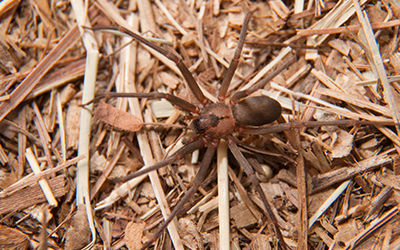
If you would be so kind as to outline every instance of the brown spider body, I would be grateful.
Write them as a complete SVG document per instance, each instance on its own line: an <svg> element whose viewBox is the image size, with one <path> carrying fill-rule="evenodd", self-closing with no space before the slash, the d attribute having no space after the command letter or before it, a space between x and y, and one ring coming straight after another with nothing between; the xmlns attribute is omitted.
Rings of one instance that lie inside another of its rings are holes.
<svg viewBox="0 0 400 250"><path fill-rule="evenodd" d="M257 96L255 97L249 97L244 99L232 107L232 112L236 123L242 126L260 126L265 125L271 123L279 118L281 114L281 106L277 101L266 96Z"/></svg>
<svg viewBox="0 0 400 250"><path fill-rule="evenodd" d="M233 116L231 108L227 105L223 103L218 103L209 105L201 114L201 115L194 119L189 126L189 128L199 135L203 134L207 134L211 139L218 139L225 138L234 132L235 126L235 120Z"/></svg>
<svg viewBox="0 0 400 250"><path fill-rule="evenodd" d="M224 103L220 102L215 104L211 104L206 107L204 111L200 111L201 115L195 118L188 127L199 135L206 134L211 139L225 139L235 131L239 126L259 126L271 123L279 118L281 114L281 106L277 101L266 96L257 96L255 97L249 97L244 99L238 103L233 105L232 107Z"/></svg>

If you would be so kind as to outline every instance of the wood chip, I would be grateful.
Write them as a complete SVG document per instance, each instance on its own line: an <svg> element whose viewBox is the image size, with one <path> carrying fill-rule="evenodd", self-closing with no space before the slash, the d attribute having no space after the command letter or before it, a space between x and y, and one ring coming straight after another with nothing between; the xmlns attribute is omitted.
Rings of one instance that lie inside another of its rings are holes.
<svg viewBox="0 0 400 250"><path fill-rule="evenodd" d="M28 249L29 245L29 239L27 235L16 229L2 225L0 225L0 248L5 250L9 250L13 249L18 250Z"/></svg>
<svg viewBox="0 0 400 250"><path fill-rule="evenodd" d="M146 223L139 223L129 222L126 227L125 230L125 235L124 240L126 241L126 245L129 250L134 250L139 249L143 246L142 242L143 232L146 226Z"/></svg>
<svg viewBox="0 0 400 250"><path fill-rule="evenodd" d="M0 199L0 214L5 214L14 211L20 210L41 203L46 202L46 199L39 185L37 183L31 187L27 187L16 192L12 195L8 197ZM51 189L53 194L56 198L61 197L67 193L67 189L64 177L61 175L47 181Z"/></svg>
<svg viewBox="0 0 400 250"><path fill-rule="evenodd" d="M257 223L257 220L252 214L245 203L241 203L235 206L230 209L231 218L235 221L235 225L240 228L245 227L247 227L253 224Z"/></svg>

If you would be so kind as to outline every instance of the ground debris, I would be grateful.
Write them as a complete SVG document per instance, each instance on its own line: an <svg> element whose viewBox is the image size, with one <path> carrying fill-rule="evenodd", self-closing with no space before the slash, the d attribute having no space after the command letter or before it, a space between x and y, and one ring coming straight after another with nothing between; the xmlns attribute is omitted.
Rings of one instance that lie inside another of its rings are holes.
<svg viewBox="0 0 400 250"><path fill-rule="evenodd" d="M196 135L190 135L186 128L193 119L193 112L184 111L164 100L125 98L109 98L81 107L88 92L97 97L107 92L161 92L178 96L198 107L203 106L187 87L187 82L173 62L126 37L92 29L100 26L119 25L146 37L159 38L157 44L170 54L177 54L186 65L206 97L215 102L222 82L237 45L245 13L254 11L238 66L228 91L228 96L262 81L294 53L298 59L254 95L266 95L278 100L284 110L279 125L292 122L329 121L325 126L295 128L263 135L233 133L241 151L254 168L288 245L294 249L307 243L309 249L398 249L400 239L399 208L400 198L400 137L392 121L399 118L399 93L400 55L398 33L400 7L396 1L291 1L200 1L158 0L118 1L98 0L94 2L64 1L21 1L0 1L0 211L0 249L26 249L46 242L49 249L80 249L84 247L140 249L163 222L163 215L176 206L190 187L203 160L205 150L198 150L158 170L162 178L142 176L125 183L118 182L119 178L163 160ZM193 249L220 249L220 235L218 210L217 163L212 160L212 169L203 183L178 215L177 222L152 245L156 249L187 247ZM231 249L275 249L277 244L260 196L237 162L229 154L229 228ZM45 205L53 218L43 222L37 214ZM380 121L380 125L352 123L352 121ZM88 215L83 203L93 204L94 211ZM35 171L30 168L32 158L38 167ZM77 213L73 214L72 204L79 204ZM82 137L87 139L87 149L83 148ZM272 178L264 177L266 167ZM165 193L165 199L158 199L160 193ZM88 91L90 81L94 86Z"/></svg>

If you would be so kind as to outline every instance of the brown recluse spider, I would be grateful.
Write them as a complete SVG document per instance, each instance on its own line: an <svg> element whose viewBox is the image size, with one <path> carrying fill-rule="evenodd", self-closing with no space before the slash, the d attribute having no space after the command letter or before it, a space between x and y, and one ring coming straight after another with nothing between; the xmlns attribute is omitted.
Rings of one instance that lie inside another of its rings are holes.
<svg viewBox="0 0 400 250"><path fill-rule="evenodd" d="M250 179L261 198L267 212L267 216L273 224L274 230L278 239L278 243L282 249L290 249L284 240L276 218L269 204L252 167L240 150L232 134L236 133L249 134L265 134L303 127L332 125L332 122L296 122L267 126L263 126L277 120L281 115L281 106L277 101L265 96L247 97L262 88L280 72L294 62L294 56L268 76L249 89L234 93L229 102L225 102L228 92L228 88L237 68L243 47L245 38L252 12L246 15L233 59L222 81L218 97L218 102L214 104L204 96L194 78L179 56L158 46L122 27L97 27L92 30L112 30L125 33L141 43L157 51L175 63L181 72L194 95L201 104L200 108L172 94L154 92L148 93L106 93L94 99L85 105L103 98L122 97L145 98L163 98L185 110L195 114L196 118L191 121L187 127L197 133L196 137L188 140L186 145L171 156L154 165L127 176L121 180L126 181L175 162L193 151L206 147L206 151L197 174L190 189L185 194L181 201L174 208L169 217L153 236L141 249L146 249L155 241L188 200L198 189L209 171L212 159L220 140L225 139L231 152ZM337 121L333 124L345 126L377 124L380 123L346 120L344 121Z"/></svg>

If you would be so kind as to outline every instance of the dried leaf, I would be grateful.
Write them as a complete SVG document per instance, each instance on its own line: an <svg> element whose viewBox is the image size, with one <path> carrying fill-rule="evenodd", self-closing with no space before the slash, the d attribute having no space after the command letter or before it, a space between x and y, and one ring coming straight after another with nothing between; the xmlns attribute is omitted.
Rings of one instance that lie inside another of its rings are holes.
<svg viewBox="0 0 400 250"><path fill-rule="evenodd" d="M96 110L95 117L103 121L104 122L109 124L116 128L128 131L135 132L139 131L143 125L142 121L137 117L131 114L124 111L118 109L110 105L103 102L100 102Z"/></svg>
<svg viewBox="0 0 400 250"><path fill-rule="evenodd" d="M352 149L353 145L353 140L354 136L350 134L343 130L340 129L336 131L337 137L337 139L331 147L332 147L332 151L330 152L330 156L332 159L345 157L349 155Z"/></svg>

